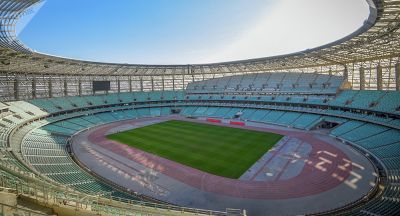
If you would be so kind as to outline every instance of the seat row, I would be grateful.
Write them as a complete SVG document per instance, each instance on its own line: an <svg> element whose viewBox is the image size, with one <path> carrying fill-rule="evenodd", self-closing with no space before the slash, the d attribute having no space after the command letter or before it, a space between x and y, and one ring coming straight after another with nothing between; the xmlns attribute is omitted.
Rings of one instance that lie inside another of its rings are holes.
<svg viewBox="0 0 400 216"><path fill-rule="evenodd" d="M306 73L261 73L255 74L230 76L195 82L188 84L187 91L190 92L227 92L244 91L279 92L294 92L335 94L344 81L343 77L337 76Z"/></svg>

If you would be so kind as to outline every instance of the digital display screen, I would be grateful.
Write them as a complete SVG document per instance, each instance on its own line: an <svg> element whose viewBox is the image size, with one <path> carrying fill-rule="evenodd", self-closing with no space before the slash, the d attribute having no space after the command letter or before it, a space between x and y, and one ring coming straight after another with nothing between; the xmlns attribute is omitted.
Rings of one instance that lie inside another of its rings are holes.
<svg viewBox="0 0 400 216"><path fill-rule="evenodd" d="M99 91L109 91L110 89L110 81L93 81L93 90L94 92Z"/></svg>

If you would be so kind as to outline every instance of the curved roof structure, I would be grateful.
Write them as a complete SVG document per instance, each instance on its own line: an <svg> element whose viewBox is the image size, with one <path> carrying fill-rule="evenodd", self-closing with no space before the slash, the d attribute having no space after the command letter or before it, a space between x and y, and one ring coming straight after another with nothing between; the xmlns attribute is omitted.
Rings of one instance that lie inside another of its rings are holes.
<svg viewBox="0 0 400 216"><path fill-rule="evenodd" d="M167 209L156 210L159 204L145 205L140 200L140 211L136 211L136 199L155 202L153 186L149 185L151 198L133 190L135 197L127 203L111 201L114 192L124 199L126 195L104 183L84 172L70 157L68 140L78 132L104 124L132 119L169 115L174 108L183 109L182 116L216 117L207 112L226 109L221 116L231 118L240 111L240 122L255 122L283 126L292 132L294 128L308 130L326 123L336 125L328 134L334 138L344 143L342 147L350 145L355 149L348 149L361 157L366 156L376 166L366 169L337 153L321 147L321 141L327 141L320 136L315 143L316 148L310 152L310 160L302 155L293 159L306 159L304 165L311 164L306 173L315 178L315 171L321 170L327 175L319 182L325 186L338 180L347 185L336 189L352 193L357 187L356 182L364 181L359 188L368 185L373 188L366 196L350 202L340 200L341 209L317 213L317 215L330 215L335 214L354 215L399 214L400 178L400 100L400 0L366 0L370 6L370 16L363 26L352 34L338 41L313 49L286 55L211 64L181 65L143 65L94 62L59 57L35 52L18 40L15 33L15 26L19 19L41 0L0 0L0 168L18 177L18 181L13 178L2 178L4 187L14 188L13 192L31 197L47 203L65 201L81 212L89 209L94 213L130 211L161 214L179 209L179 214L186 210L191 212L213 214L213 212L169 205ZM399 92L379 91L338 91L345 79L358 89L395 90ZM60 169L48 168L49 172L42 172L35 166L66 165L71 172L60 173ZM110 87L96 95L93 81L107 81ZM319 157L318 152L334 155L329 163ZM363 170L373 176L373 181L354 171ZM336 168L332 173L321 166L321 161ZM205 188L204 174L199 174L199 188ZM285 177L285 187L292 188L300 184L292 184ZM273 177L274 185L284 171L278 168L279 174ZM252 192L261 188L245 183ZM167 202L172 201L170 196L164 196L166 190L160 189ZM149 184L138 178L134 185ZM84 191L90 187L89 193L74 192L69 189ZM304 141L298 140L296 154ZM248 73L259 73L246 76L229 76ZM215 188L216 179L212 179L210 188ZM183 174L193 182L192 174ZM234 193L243 198L243 192ZM197 82L213 78L205 83ZM187 91L175 91L186 87ZM311 203L308 194L306 204ZM291 162L289 157L282 162ZM116 189L125 189L122 184ZM293 138L304 138L302 134ZM165 107L168 114L162 114ZM56 161L48 158L62 158ZM308 181L311 185L317 181ZM320 190L310 189L314 193ZM167 184L171 185L170 176ZM322 198L316 194L315 199ZM292 199L290 205L297 201Z"/></svg>
<svg viewBox="0 0 400 216"><path fill-rule="evenodd" d="M76 75L80 74L91 75L163 75L186 74L205 74L228 73L287 70L295 69L334 66L342 71L346 71L347 65L352 63L395 58L399 58L400 42L399 30L400 26L400 2L395 0L366 0L370 7L370 15L362 27L349 36L335 42L313 49L286 55L262 58L210 64L186 65L153 65L119 64L84 61L53 56L35 52L22 44L15 35L15 25L19 18L32 6L42 0L5 0L0 3L0 46L0 71L12 74L51 74Z"/></svg>

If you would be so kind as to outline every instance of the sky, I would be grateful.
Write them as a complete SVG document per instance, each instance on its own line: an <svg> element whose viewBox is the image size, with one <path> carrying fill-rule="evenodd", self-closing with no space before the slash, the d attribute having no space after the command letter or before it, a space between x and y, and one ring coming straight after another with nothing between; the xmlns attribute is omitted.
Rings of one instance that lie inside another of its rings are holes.
<svg viewBox="0 0 400 216"><path fill-rule="evenodd" d="M86 60L106 62L138 64L190 64L209 63L257 58L292 53L320 46L337 40L350 34L363 25L369 14L369 8L365 0L117 0L47 0L34 8L21 20L17 27L17 34L21 41L36 51L53 55Z"/></svg>

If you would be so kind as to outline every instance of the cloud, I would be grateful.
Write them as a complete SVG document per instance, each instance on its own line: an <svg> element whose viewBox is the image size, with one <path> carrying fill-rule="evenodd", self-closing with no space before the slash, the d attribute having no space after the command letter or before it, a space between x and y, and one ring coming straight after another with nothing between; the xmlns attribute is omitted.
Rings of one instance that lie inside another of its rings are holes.
<svg viewBox="0 0 400 216"><path fill-rule="evenodd" d="M140 42L139 37L122 37L121 35L130 35L122 32L108 32L113 39L108 43L103 43L98 41L109 40L95 35L84 43L84 34L67 34L69 38L55 37L50 40L40 40L36 37L29 41L33 44L45 43L42 47L47 47L48 52L56 55L110 62L150 64L190 64L211 63L265 57L296 52L323 45L344 37L352 33L361 26L369 14L368 7L366 0L268 0L268 4L261 4L264 8L253 9L249 6L246 10L238 11L243 13L243 22L239 24L234 22L222 24L226 26L211 25L213 26L200 25L201 32L182 30L166 33L181 36L169 38L162 34L157 34L150 30L147 37ZM43 7L44 3L39 4L28 14L21 19L17 26L17 36L21 33L25 27L42 7L44 12L56 7L50 3ZM223 16L239 15L234 13L230 14L218 13L216 17ZM142 42L146 44L150 41L149 47L138 45ZM78 47L68 46L68 44L78 44ZM95 25L90 27L96 32ZM216 31L227 28L227 31ZM152 30L158 26L150 26ZM134 29L139 33L142 29ZM244 15L250 12L252 16ZM200 23L194 23L190 25L197 25ZM115 39L121 36L121 40ZM204 38L197 35L204 35ZM65 43L60 41L65 39Z"/></svg>
<svg viewBox="0 0 400 216"><path fill-rule="evenodd" d="M227 46L216 51L207 59L202 59L208 62L216 62L254 58L291 53L323 45L334 41L344 37L352 33L361 26L369 14L369 8L365 0L282 0L272 5L272 8L267 8L263 18L257 23L244 30L241 35Z"/></svg>

